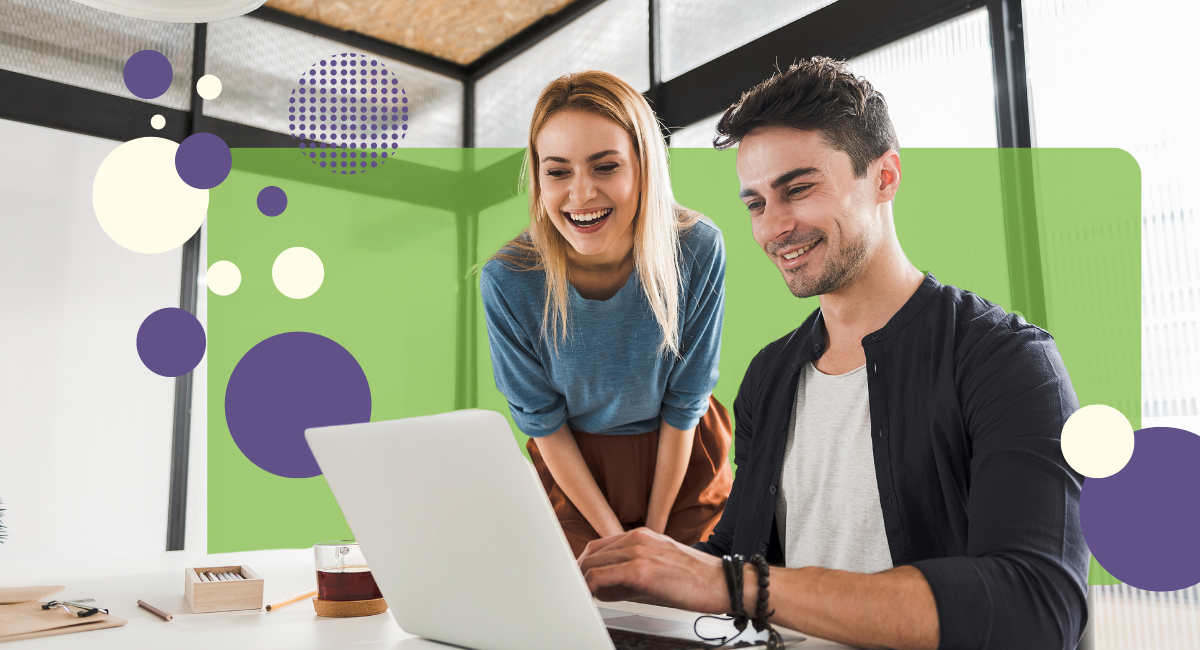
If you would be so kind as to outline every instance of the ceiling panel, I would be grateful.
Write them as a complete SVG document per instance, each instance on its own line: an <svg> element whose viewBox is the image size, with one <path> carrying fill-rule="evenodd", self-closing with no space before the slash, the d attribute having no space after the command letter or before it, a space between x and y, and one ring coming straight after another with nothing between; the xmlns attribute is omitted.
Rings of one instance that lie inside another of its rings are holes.
<svg viewBox="0 0 1200 650"><path fill-rule="evenodd" d="M360 33L463 65L469 64L544 16L555 13L570 4L571 0L268 0L266 6L336 28Z"/></svg>

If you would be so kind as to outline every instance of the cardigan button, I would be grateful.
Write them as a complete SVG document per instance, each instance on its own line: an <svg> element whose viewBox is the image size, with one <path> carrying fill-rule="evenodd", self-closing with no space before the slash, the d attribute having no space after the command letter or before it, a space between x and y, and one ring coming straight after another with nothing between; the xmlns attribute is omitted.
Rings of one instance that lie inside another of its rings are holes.
<svg viewBox="0 0 1200 650"><path fill-rule="evenodd" d="M765 543L760 542L758 547L760 552L765 552L767 549L767 544Z"/></svg>
<svg viewBox="0 0 1200 650"><path fill-rule="evenodd" d="M775 495L777 492L777 486L773 485L771 485L769 489L770 494Z"/></svg>

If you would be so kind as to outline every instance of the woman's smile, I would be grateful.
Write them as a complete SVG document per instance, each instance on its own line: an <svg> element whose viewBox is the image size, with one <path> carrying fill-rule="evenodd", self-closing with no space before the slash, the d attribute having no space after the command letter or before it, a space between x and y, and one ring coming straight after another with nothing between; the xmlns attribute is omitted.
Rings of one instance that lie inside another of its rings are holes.
<svg viewBox="0 0 1200 650"><path fill-rule="evenodd" d="M599 231L608 220L610 216L614 213L615 209L610 207L602 208L588 208L576 210L567 210L562 212L565 219L572 229L581 234L589 234Z"/></svg>

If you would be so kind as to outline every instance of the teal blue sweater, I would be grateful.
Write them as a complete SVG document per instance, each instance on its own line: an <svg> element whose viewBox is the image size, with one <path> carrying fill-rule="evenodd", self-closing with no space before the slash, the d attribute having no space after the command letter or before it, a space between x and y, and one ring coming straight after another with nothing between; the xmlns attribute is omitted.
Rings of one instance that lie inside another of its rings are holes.
<svg viewBox="0 0 1200 650"><path fill-rule="evenodd" d="M491 260L484 266L480 282L496 386L508 400L513 419L522 431L533 438L549 435L566 423L576 430L601 434L641 434L657 429L662 421L683 430L694 427L707 410L709 397L717 381L724 298L725 251L720 230L705 217L680 236L683 295L680 301L681 358L656 352L663 336L634 270L625 286L607 301L587 300L570 286L569 334L559 341L557 355L551 342L541 336L545 276L543 271L523 271L502 260Z"/></svg>

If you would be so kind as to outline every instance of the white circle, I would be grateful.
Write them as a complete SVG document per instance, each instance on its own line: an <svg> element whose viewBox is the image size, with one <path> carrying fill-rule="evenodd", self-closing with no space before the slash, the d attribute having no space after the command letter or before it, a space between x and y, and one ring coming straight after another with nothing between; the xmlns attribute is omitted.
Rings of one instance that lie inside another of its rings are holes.
<svg viewBox="0 0 1200 650"><path fill-rule="evenodd" d="M292 247L279 254L272 267L272 278L278 290L286 296L295 299L302 299L310 296L318 290L322 284L324 276L324 269L320 258L312 251L303 247Z"/></svg>
<svg viewBox="0 0 1200 650"><path fill-rule="evenodd" d="M1062 431L1061 442L1064 457L1070 466L1083 475L1090 478L1104 478L1117 473L1127 464L1133 454L1135 438L1132 426L1122 413L1116 409L1105 405L1096 404L1083 407L1074 413L1065 424Z"/></svg>
<svg viewBox="0 0 1200 650"><path fill-rule="evenodd" d="M164 117L160 114L157 114L152 117L150 122L152 127L157 130L161 130L165 126L166 122Z"/></svg>
<svg viewBox="0 0 1200 650"><path fill-rule="evenodd" d="M106 157L97 170L93 184L93 207L101 227L118 245L138 253L154 254L171 250L185 243L197 230L206 216L210 192L189 186L178 175L175 166L176 143L159 137L143 137L121 144Z"/></svg>
<svg viewBox="0 0 1200 650"><path fill-rule="evenodd" d="M210 266L207 272L206 279L208 288L214 293L221 296L227 296L236 291L240 285L241 277L239 268L231 261L221 260Z"/></svg>
<svg viewBox="0 0 1200 650"><path fill-rule="evenodd" d="M196 88L198 93L203 99L210 100L216 99L221 93L222 89L222 83L216 75L206 74L199 79L196 84Z"/></svg>

